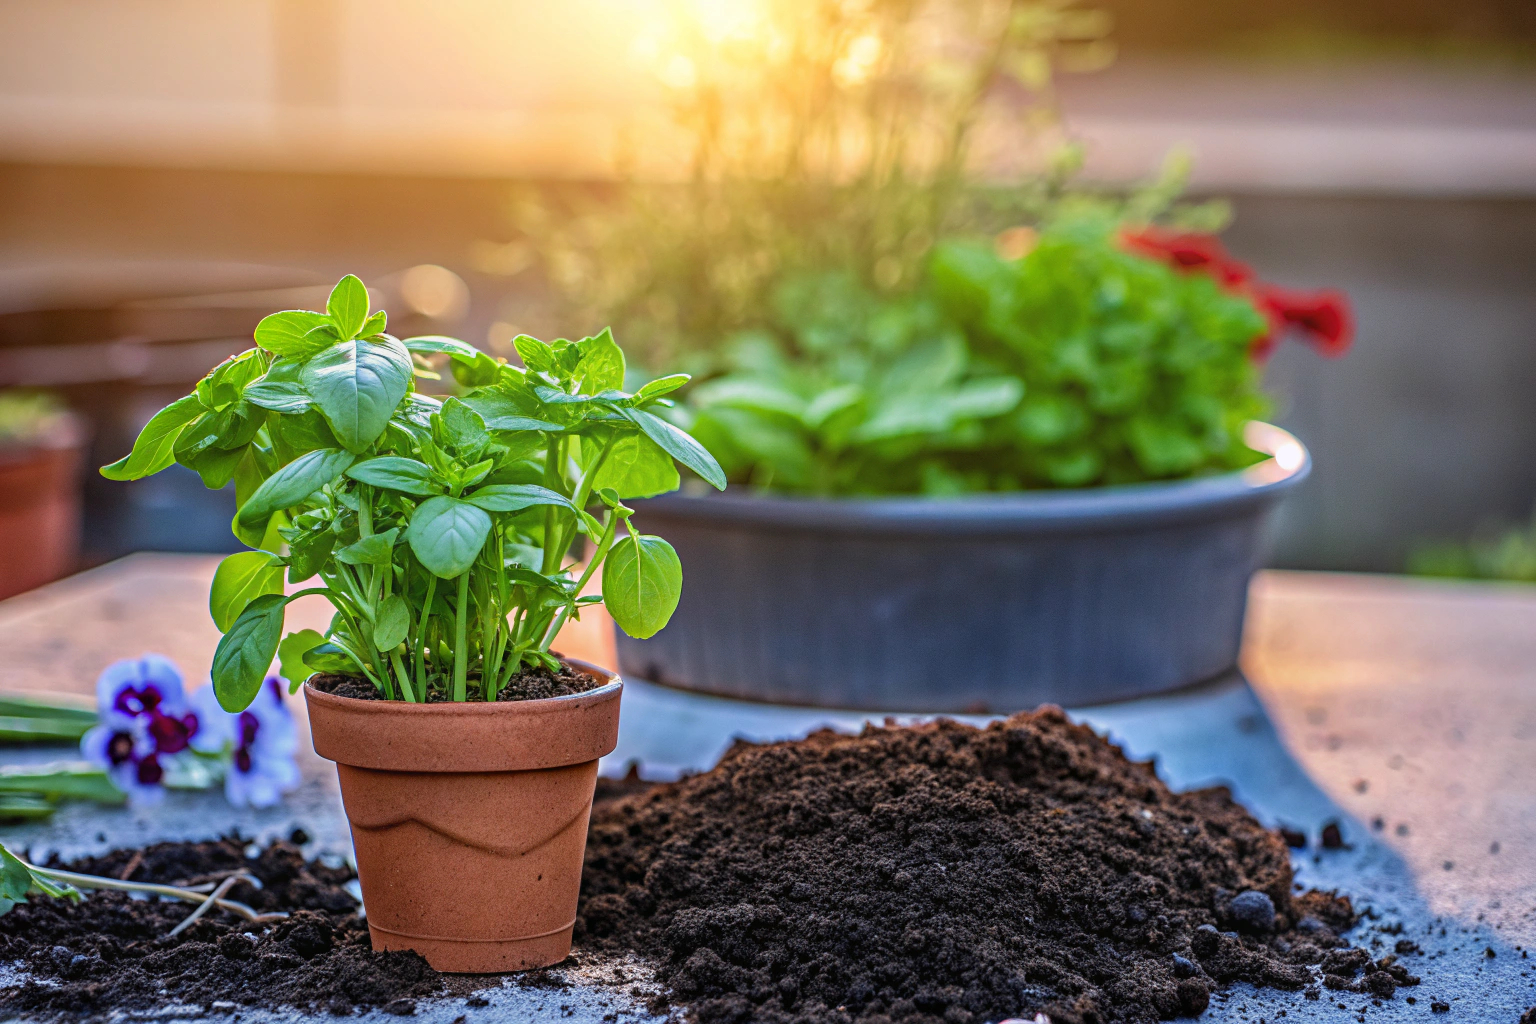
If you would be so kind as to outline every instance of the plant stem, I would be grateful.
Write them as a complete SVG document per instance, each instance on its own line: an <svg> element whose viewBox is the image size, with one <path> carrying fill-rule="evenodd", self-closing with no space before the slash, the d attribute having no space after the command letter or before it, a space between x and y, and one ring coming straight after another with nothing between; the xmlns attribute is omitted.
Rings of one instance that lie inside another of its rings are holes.
<svg viewBox="0 0 1536 1024"><path fill-rule="evenodd" d="M142 892L171 897L189 902L202 903L208 900L208 895L181 888L160 884L130 882L27 864L28 868L37 875L89 889L106 889ZM289 917L286 912L260 914L247 905L236 901L221 898L215 901L217 908L233 912L253 923L263 923Z"/></svg>
<svg viewBox="0 0 1536 1024"><path fill-rule="evenodd" d="M455 636L453 690L451 698L455 701L465 701L467 696L467 626L469 570L458 577L458 583Z"/></svg>
<svg viewBox="0 0 1536 1024"><path fill-rule="evenodd" d="M415 678L420 690L421 701L425 703L427 698L428 684L425 667L425 649L427 637L427 626L438 580L437 575L429 573L429 580L426 595L419 622L414 655Z"/></svg>

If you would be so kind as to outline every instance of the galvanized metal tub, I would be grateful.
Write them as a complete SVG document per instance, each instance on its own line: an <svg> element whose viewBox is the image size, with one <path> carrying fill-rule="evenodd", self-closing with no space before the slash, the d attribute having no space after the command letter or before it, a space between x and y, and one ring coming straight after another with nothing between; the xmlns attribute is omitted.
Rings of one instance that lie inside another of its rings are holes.
<svg viewBox="0 0 1536 1024"><path fill-rule="evenodd" d="M1251 423L1245 440L1272 457L1240 472L1180 481L1068 491L977 495L958 498L803 499L730 493L711 496L669 495L636 503L636 525L673 543L685 570L681 602L669 625L649 641L618 636L620 673L703 693L777 703L872 710L944 712L1012 711L1050 702L1074 707L1169 690L1219 676L1237 663L1250 576L1262 563L1267 513L1310 472L1309 456L1296 437L1269 424Z"/></svg>

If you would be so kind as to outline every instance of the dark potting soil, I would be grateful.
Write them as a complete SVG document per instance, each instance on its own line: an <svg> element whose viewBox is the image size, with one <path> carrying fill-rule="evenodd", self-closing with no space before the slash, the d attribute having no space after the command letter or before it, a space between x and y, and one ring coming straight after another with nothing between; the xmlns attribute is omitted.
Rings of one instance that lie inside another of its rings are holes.
<svg viewBox="0 0 1536 1024"><path fill-rule="evenodd" d="M175 900L135 899L122 892L94 891L78 904L36 896L0 917L0 959L17 962L34 979L0 990L0 1012L7 1016L92 1015L113 1009L146 1009L177 1002L210 1008L217 1001L264 1007L298 1006L347 1015L356 1007L383 1007L398 1013L414 1012L414 998L444 991L444 980L415 952L374 952L355 900L343 887L354 873L308 860L291 842L275 842L248 859L246 839L228 837L210 842L157 844L139 851L117 850L100 857L48 865L116 879L194 885L240 870L262 880L261 890L239 881L227 895L260 911L289 910L289 919L254 926L231 914L214 909L176 938L165 937L195 906Z"/></svg>
<svg viewBox="0 0 1536 1024"><path fill-rule="evenodd" d="M1320 892L1294 893L1288 847L1218 788L1178 794L1089 730L1049 708L977 729L948 721L915 728L868 728L858 737L819 731L801 743L739 744L710 772L596 806L589 835L576 941L590 948L639 951L660 963L660 978L700 1024L818 1024L898 1021L955 1024L1045 1013L1056 1023L1141 1022L1199 1014L1216 986L1239 980L1318 995L1320 986L1389 998L1398 985L1418 983L1392 956L1375 961L1340 937L1356 919L1347 898Z"/></svg>
<svg viewBox="0 0 1536 1024"><path fill-rule="evenodd" d="M496 701L520 701L572 695L586 692L605 684L603 679L562 664L557 674L543 667L524 666L498 693ZM371 683L361 677L324 674L312 676L308 683L325 693L362 700L385 700L383 694ZM467 688L467 702L483 702L483 693L477 680L471 679ZM447 702L450 698L442 691L428 689L428 703Z"/></svg>

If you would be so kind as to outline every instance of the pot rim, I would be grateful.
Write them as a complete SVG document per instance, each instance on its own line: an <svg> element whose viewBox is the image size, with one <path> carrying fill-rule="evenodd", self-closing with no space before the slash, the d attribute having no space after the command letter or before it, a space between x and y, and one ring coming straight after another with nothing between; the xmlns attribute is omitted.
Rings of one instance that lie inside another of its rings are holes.
<svg viewBox="0 0 1536 1024"><path fill-rule="evenodd" d="M674 493L632 503L647 515L703 524L798 531L892 534L938 531L946 534L1096 532L1127 527L1149 527L1233 518L1270 505L1309 476L1312 457L1300 440L1284 429L1255 419L1244 426L1244 443L1271 457L1242 470L1201 477L1089 488L978 493L951 497L876 496L827 498L771 495L732 490L722 494L693 495Z"/></svg>
<svg viewBox="0 0 1536 1024"><path fill-rule="evenodd" d="M518 714L533 715L562 712L583 704L600 702L622 688L624 682L618 673L581 660L560 656L560 661L586 673L609 680L598 687L579 693L521 701L491 702L448 701L426 704L413 703L401 700L365 700L321 692L306 681L304 687L308 699L351 712L374 715L403 714L431 717L456 717L462 715L487 716L501 714Z"/></svg>

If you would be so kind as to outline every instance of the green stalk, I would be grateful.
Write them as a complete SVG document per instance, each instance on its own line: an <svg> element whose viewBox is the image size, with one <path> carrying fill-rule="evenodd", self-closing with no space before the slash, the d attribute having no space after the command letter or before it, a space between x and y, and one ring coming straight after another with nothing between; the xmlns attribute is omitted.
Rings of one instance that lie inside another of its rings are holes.
<svg viewBox="0 0 1536 1024"><path fill-rule="evenodd" d="M438 579L437 575L429 573L429 582L418 626L414 656L415 677L420 690L421 701L425 702L427 698L428 684L425 667L425 649L427 637L427 628L430 611L435 595Z"/></svg>
<svg viewBox="0 0 1536 1024"><path fill-rule="evenodd" d="M555 506L546 506L544 528L544 547L541 572L547 575L557 570L563 552L558 546L558 538L564 532L557 529L557 515ZM552 438L547 454L544 475L544 486L559 493L564 493L563 488L559 486L561 482L559 463L564 447L564 438L559 436Z"/></svg>
<svg viewBox="0 0 1536 1024"><path fill-rule="evenodd" d="M409 703L418 703L415 692L397 649L390 653L390 660L399 683L399 689Z"/></svg>
<svg viewBox="0 0 1536 1024"><path fill-rule="evenodd" d="M458 604L456 612L453 689L452 700L461 702L467 699L467 618L469 570L458 577Z"/></svg>

